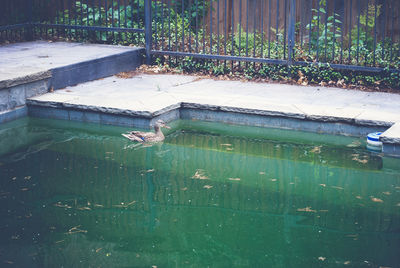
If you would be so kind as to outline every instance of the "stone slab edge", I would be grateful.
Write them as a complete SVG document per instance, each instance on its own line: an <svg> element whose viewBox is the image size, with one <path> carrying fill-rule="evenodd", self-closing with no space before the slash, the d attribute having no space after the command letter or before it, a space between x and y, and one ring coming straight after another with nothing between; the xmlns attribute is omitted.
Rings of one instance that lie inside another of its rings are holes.
<svg viewBox="0 0 400 268"><path fill-rule="evenodd" d="M0 90L6 88L14 87L19 85L37 81L47 79L52 77L52 73L51 69L46 71L39 72L32 74L28 75L0 81Z"/></svg>
<svg viewBox="0 0 400 268"><path fill-rule="evenodd" d="M143 47L134 49L117 54L107 56L96 59L89 60L73 64L52 69L52 80L51 87L54 89L59 89L85 82L94 80L114 75L120 72L133 70L134 69L141 65L144 51Z"/></svg>
<svg viewBox="0 0 400 268"><path fill-rule="evenodd" d="M139 111L90 105L74 104L66 102L42 101L44 100L27 99L27 105L47 107L63 109L73 109L107 113L118 115L124 115L148 118L151 119L154 117L158 116L175 109L185 108L215 111L230 112L255 115L276 117L298 119L309 121L327 122L334 123L336 122L341 123L346 123L359 126L366 126L390 128L395 122L380 121L378 120L362 120L351 118L328 116L308 115L300 113L285 112L281 111L264 110L214 105L184 102L180 102L166 107L160 110L152 112L150 111Z"/></svg>
<svg viewBox="0 0 400 268"><path fill-rule="evenodd" d="M387 130L380 136L380 140L385 144L395 144L400 145L400 122L397 122Z"/></svg>

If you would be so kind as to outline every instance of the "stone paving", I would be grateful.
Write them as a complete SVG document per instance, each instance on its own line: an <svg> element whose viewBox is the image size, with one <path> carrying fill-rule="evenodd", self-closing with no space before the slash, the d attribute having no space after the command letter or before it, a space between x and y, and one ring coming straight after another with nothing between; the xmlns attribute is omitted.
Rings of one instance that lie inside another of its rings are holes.
<svg viewBox="0 0 400 268"><path fill-rule="evenodd" d="M356 125L363 125L381 127L383 131L400 121L400 94L369 92L336 88L296 86L291 85L230 81L219 81L208 79L200 79L194 76L176 75L159 75L140 74L127 79L114 76L70 87L30 99L28 103L43 106L64 107L119 114L153 117L169 110L178 108L186 104L194 105L198 108L233 112L237 112L311 120L326 122L345 122ZM390 132L391 138L400 137L400 132L395 129Z"/></svg>
<svg viewBox="0 0 400 268"><path fill-rule="evenodd" d="M5 45L0 46L0 81L11 80L21 77L31 76L39 73L45 73L52 69L64 66L105 57L110 55L128 51L133 49L129 47L105 45L59 42L37 41L27 42Z"/></svg>

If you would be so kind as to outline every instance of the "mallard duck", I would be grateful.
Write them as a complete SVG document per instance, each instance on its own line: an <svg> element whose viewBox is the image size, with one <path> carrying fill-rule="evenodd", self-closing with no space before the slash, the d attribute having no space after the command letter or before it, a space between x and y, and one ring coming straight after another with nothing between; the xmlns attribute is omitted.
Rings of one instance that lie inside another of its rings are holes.
<svg viewBox="0 0 400 268"><path fill-rule="evenodd" d="M151 132L133 131L130 132L126 134L121 135L133 141L137 141L142 143L149 142L158 142L162 141L166 138L165 137L161 130L161 127L167 128L169 129L170 127L166 125L166 123L162 120L157 120L154 126L155 133Z"/></svg>

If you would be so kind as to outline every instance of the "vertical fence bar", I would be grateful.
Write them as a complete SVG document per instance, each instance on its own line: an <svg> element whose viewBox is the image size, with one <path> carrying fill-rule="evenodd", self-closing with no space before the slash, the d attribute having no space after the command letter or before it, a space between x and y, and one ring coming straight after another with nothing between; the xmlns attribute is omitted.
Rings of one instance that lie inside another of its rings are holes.
<svg viewBox="0 0 400 268"><path fill-rule="evenodd" d="M234 4L232 0L231 5L231 39L232 37L231 44L231 56L235 55L234 54L234 34L235 30L234 23ZM234 65L234 61L231 61L231 71L233 74Z"/></svg>
<svg viewBox="0 0 400 268"><path fill-rule="evenodd" d="M184 0L182 0L181 3L181 16L182 24L181 22L182 32L182 52L186 51L185 50L185 27L184 22L185 24L184 13Z"/></svg>
<svg viewBox="0 0 400 268"><path fill-rule="evenodd" d="M327 39L328 29L328 15L329 5L330 1L327 1L326 4L325 9L326 7L325 13L326 11L325 16L325 38L324 55L324 61L327 62L327 48L328 44L327 41L328 37Z"/></svg>
<svg viewBox="0 0 400 268"><path fill-rule="evenodd" d="M357 0L357 7L358 11L357 18L357 46L356 55L356 59L357 65L359 62L359 56L360 34L360 19L361 13L360 0Z"/></svg>
<svg viewBox="0 0 400 268"><path fill-rule="evenodd" d="M212 39L213 31L213 27L212 23L213 25L212 12L213 9L212 4L212 0L210 3L210 54L212 54L212 44L213 40Z"/></svg>
<svg viewBox="0 0 400 268"><path fill-rule="evenodd" d="M203 54L205 54L205 9L206 7L205 0L203 0L203 7L202 12L203 10L202 14L203 18L202 33L203 37L202 35L203 41Z"/></svg>
<svg viewBox="0 0 400 268"><path fill-rule="evenodd" d="M239 3L239 52L238 54L240 57L241 53L241 42L242 44L241 36L242 38L241 31L242 26L241 28L242 14L242 0L240 0ZM239 65L240 67L240 63L239 61Z"/></svg>
<svg viewBox="0 0 400 268"><path fill-rule="evenodd" d="M386 0L383 0L383 5L382 9L383 9L382 15L383 19L382 32L382 61L386 60L385 59L385 38L386 32L385 34L386 28Z"/></svg>
<svg viewBox="0 0 400 268"><path fill-rule="evenodd" d="M151 64L151 60L152 32L152 26L151 19L152 21L151 14L151 0L146 0L144 1L145 19L145 39L146 59L146 64Z"/></svg>
<svg viewBox="0 0 400 268"><path fill-rule="evenodd" d="M221 54L220 53L220 22L219 18L220 6L220 0L217 0L217 55Z"/></svg>
<svg viewBox="0 0 400 268"><path fill-rule="evenodd" d="M247 58L248 56L248 48L249 26L249 0L246 0L246 47L245 54ZM248 63L246 60L246 68L248 67Z"/></svg>
<svg viewBox="0 0 400 268"><path fill-rule="evenodd" d="M369 29L368 25L369 9L369 0L367 0L367 4L366 15L365 32L365 44L368 48L368 41ZM364 66L368 65L367 64L367 60L368 50L366 49L364 57Z"/></svg>
<svg viewBox="0 0 400 268"><path fill-rule="evenodd" d="M26 32L26 39L29 41L33 40L33 29L32 25L33 19L33 0L28 0L27 9L27 22L28 24Z"/></svg>
<svg viewBox="0 0 400 268"><path fill-rule="evenodd" d="M296 0L290 0L290 7L289 5L290 11L289 19L288 38L288 65L292 65L294 60L294 55L295 35L295 28L296 20L295 16L296 4Z"/></svg>
<svg viewBox="0 0 400 268"><path fill-rule="evenodd" d="M277 2L277 6L276 19L276 50L275 48L276 52L276 58L278 58L278 53L279 53L278 49L279 43L279 4L280 0L275 1Z"/></svg>
<svg viewBox="0 0 400 268"><path fill-rule="evenodd" d="M336 34L336 1L334 1L333 8L333 30L332 47L332 61L336 60L335 59L335 50Z"/></svg>
<svg viewBox="0 0 400 268"><path fill-rule="evenodd" d="M164 43L165 39L164 28L164 2L161 2L161 50L164 50Z"/></svg>
<svg viewBox="0 0 400 268"><path fill-rule="evenodd" d="M268 21L269 19L268 24L268 58L271 58L271 53L270 55L271 49L271 1L273 0L269 0L268 15Z"/></svg>
<svg viewBox="0 0 400 268"><path fill-rule="evenodd" d="M192 0L189 0L189 4L188 11L187 13L189 17L188 21L189 21L188 29L189 47L189 52L192 52L191 35L192 29Z"/></svg>
<svg viewBox="0 0 400 268"><path fill-rule="evenodd" d="M394 25L394 19L395 21L394 13L394 9L392 5L391 12L391 23L392 21L391 28L391 35L390 52L390 62L392 62L393 58L392 59L393 55L393 45L394 39L393 41ZM393 6L393 1L392 4Z"/></svg>
<svg viewBox="0 0 400 268"><path fill-rule="evenodd" d="M227 0L224 0L224 55L227 55L227 40L228 36L227 29ZM224 62L224 69L226 69L226 59Z"/></svg>
<svg viewBox="0 0 400 268"><path fill-rule="evenodd" d="M309 49L309 57L311 57L312 41L312 33L311 35L312 27L312 21L313 13L312 2L310 2L310 12L309 29L309 41L308 39L309 45L308 43Z"/></svg>
<svg viewBox="0 0 400 268"><path fill-rule="evenodd" d="M349 45L348 50L349 48L348 55L348 64L352 63L351 62L351 56L352 40L351 35L352 19L352 12L353 0L350 0L350 5L349 10L350 8L349 21L349 30L348 28L349 34L348 32L349 36Z"/></svg>
<svg viewBox="0 0 400 268"><path fill-rule="evenodd" d="M154 19L155 20L154 25L154 29L155 41L154 46L157 51L158 47L158 31L157 24L159 17L158 19L157 12L157 1L155 1L154 4L154 16L152 16Z"/></svg>
<svg viewBox="0 0 400 268"><path fill-rule="evenodd" d="M376 22L377 18L377 0L375 0L374 11L374 39L373 56L373 66L375 66L376 58L376 50L377 34L377 26Z"/></svg>
<svg viewBox="0 0 400 268"><path fill-rule="evenodd" d="M283 46L284 50L283 53L283 58L286 59L286 49L287 43L286 45L287 37L287 6L287 0L285 0L284 3L284 27L283 42Z"/></svg>
<svg viewBox="0 0 400 268"><path fill-rule="evenodd" d="M316 33L317 31L316 46L317 46L316 49L317 49L316 54L316 60L318 63L319 59L319 36L320 38L319 34L320 18L320 1L317 0L317 26Z"/></svg>
<svg viewBox="0 0 400 268"><path fill-rule="evenodd" d="M263 53L264 37L264 0L262 0L261 3L261 9L260 13L261 17L261 31L260 29L261 37L261 50L260 57L263 58Z"/></svg>
<svg viewBox="0 0 400 268"><path fill-rule="evenodd" d="M196 12L195 19L196 19L195 24L196 32L195 43L196 41L195 48L195 52L198 53L198 40L199 42L198 37L198 0L195 0L195 8Z"/></svg>
<svg viewBox="0 0 400 268"><path fill-rule="evenodd" d="M168 7L168 51L171 51L171 0L168 0L168 5L167 3ZM170 60L170 57L169 58Z"/></svg>

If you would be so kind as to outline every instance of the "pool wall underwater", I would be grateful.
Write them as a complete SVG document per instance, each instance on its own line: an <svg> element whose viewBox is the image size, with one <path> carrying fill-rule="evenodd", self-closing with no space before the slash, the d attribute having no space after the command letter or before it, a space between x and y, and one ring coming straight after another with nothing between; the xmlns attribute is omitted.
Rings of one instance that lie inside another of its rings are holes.
<svg viewBox="0 0 400 268"><path fill-rule="evenodd" d="M101 124L132 127L146 129L151 128L157 120L161 119L168 123L179 119L196 120L251 126L286 129L326 134L365 137L369 133L379 131L383 132L389 129L393 126L385 122L352 119L327 116L306 116L303 114L280 113L280 112L238 108L234 107L218 106L183 102L168 106L161 110L154 112L125 110L94 106L81 106L67 105L64 103L58 103L40 102L32 100L28 100L28 115L33 117L54 119L58 119ZM396 156L400 156L400 147L396 140L390 139L384 140L383 152L389 155Z"/></svg>

